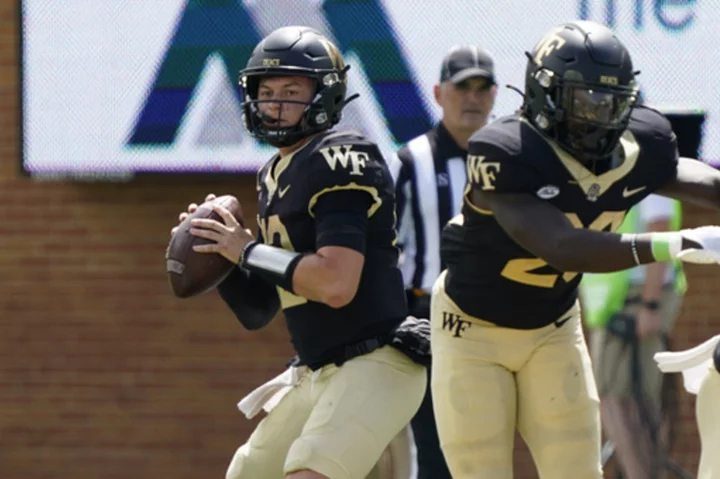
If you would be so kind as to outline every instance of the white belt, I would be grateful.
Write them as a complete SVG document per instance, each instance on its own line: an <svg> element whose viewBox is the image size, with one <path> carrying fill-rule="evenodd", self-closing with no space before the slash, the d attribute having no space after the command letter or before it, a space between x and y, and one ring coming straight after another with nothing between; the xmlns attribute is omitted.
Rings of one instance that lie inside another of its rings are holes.
<svg viewBox="0 0 720 479"><path fill-rule="evenodd" d="M687 350L675 352L659 352L654 355L654 359L658 364L659 368L665 373L671 373L682 372L685 389L692 394L697 394L700 387L701 383L707 372L708 368L712 367L714 349L720 340L720 335L717 335L701 344L693 348Z"/></svg>

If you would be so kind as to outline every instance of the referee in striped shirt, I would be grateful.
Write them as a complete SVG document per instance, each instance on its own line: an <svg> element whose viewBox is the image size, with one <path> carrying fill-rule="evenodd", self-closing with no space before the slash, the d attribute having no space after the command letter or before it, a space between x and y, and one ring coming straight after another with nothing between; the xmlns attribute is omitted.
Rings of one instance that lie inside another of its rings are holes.
<svg viewBox="0 0 720 479"><path fill-rule="evenodd" d="M495 80L493 60L489 53L475 46L454 46L446 55L442 64L439 84L434 87L434 98L443 111L441 122L428 132L409 141L398 153L391 166L396 185L399 244L402 250L401 265L407 292L410 311L414 316L429 318L430 312L429 304L432 285L442 270L440 255L440 238L442 227L454 216L460 213L463 192L466 181L466 157L469 138L477 130L486 124L491 113L497 91ZM428 389L424 400L411 425L417 451L418 479L452 479L440 448L432 407L429 381Z"/></svg>

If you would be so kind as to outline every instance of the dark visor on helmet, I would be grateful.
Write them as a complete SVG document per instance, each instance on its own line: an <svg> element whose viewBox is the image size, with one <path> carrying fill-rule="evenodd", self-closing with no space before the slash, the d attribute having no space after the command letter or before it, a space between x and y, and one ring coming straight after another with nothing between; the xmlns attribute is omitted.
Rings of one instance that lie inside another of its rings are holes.
<svg viewBox="0 0 720 479"><path fill-rule="evenodd" d="M573 87L569 89L569 101L568 108L569 118L602 126L614 126L623 123L630 113L636 98L635 93L623 92L598 91L593 89Z"/></svg>

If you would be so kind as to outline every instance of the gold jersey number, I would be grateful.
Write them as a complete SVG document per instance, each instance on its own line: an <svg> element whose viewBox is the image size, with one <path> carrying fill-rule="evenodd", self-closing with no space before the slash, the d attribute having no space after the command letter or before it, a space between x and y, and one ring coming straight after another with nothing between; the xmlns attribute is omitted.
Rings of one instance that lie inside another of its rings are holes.
<svg viewBox="0 0 720 479"><path fill-rule="evenodd" d="M286 228L282 223L278 215L274 215L264 219L258 217L258 224L266 244L276 246L291 251L295 251ZM293 294L283 288L277 287L282 309L282 310L307 303L308 299Z"/></svg>

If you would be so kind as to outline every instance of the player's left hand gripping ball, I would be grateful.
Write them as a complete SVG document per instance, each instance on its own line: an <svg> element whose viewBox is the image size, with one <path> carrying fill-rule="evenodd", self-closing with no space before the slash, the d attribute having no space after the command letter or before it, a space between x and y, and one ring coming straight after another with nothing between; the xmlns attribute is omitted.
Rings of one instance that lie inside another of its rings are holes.
<svg viewBox="0 0 720 479"><path fill-rule="evenodd" d="M243 219L242 209L237 199L229 195L218 197L209 194L202 205L190 204L187 212L180 215L180 224L173 229L171 240L166 252L166 268L169 278L171 289L176 296L182 298L192 297L213 289L230 274L236 262L222 254L206 254L196 251L195 246L208 244L219 251L225 250L230 242L227 238L222 239L224 246L217 246L215 240L199 236L191 233L193 220L200 219L208 221L215 228L226 227L227 220L213 206L222 205L222 211L230 212L233 219L232 225L242 225ZM213 235L208 235L214 238L227 235L229 231L235 231L233 226Z"/></svg>
<svg viewBox="0 0 720 479"><path fill-rule="evenodd" d="M239 262L241 254L245 246L254 239L250 232L244 228L231 212L220 204L216 202L212 204L213 210L219 215L223 222L216 221L215 219L205 218L192 219L191 223L192 227L189 232L195 236L215 242L206 244L194 245L193 250L199 253L218 253L230 261L236 264Z"/></svg>

